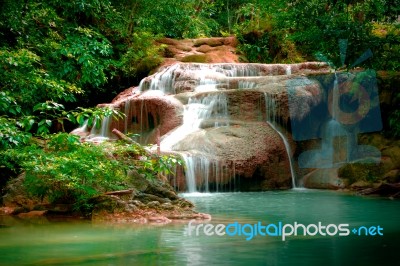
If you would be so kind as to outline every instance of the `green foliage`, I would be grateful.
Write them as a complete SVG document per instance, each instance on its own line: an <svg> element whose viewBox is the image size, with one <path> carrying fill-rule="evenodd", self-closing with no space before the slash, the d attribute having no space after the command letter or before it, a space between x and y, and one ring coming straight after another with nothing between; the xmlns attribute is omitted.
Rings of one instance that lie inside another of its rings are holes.
<svg viewBox="0 0 400 266"><path fill-rule="evenodd" d="M14 149L9 149L1 152L1 165L11 167L17 165L26 172L26 178L25 185L29 193L42 198L46 197L53 203L61 202L74 204L76 209L80 210L88 204L89 199L107 191L123 189L128 187L127 171L132 168L144 174L149 178L153 178L160 173L170 173L173 166L181 162L174 157L166 156L153 156L145 155L143 147L139 146L120 143L115 145L107 143L100 145L94 145L80 142L79 137L65 133L61 133L48 136L42 148L34 144Z"/></svg>
<svg viewBox="0 0 400 266"><path fill-rule="evenodd" d="M83 92L74 85L63 80L58 80L47 73L47 71L41 68L40 57L34 53L26 49L21 49L13 51L3 50L0 49L0 63L3 67L3 71L0 71L0 87L8 92L8 96L13 98L16 103L22 108L24 112L29 112L35 103L51 99L55 101L63 100L64 101L75 101L75 95Z"/></svg>
<svg viewBox="0 0 400 266"><path fill-rule="evenodd" d="M48 196L51 202L66 202L73 203L78 207L92 197L108 190L114 190L123 188L123 181L125 177L125 167L121 166L118 161L107 159L107 154L98 146L86 147L69 136L58 137L49 142L49 153L41 149L31 149L30 152L34 154L35 158L22 163L22 167L26 170L26 186L32 194L41 197ZM24 149L22 153L28 153Z"/></svg>
<svg viewBox="0 0 400 266"><path fill-rule="evenodd" d="M87 28L78 27L72 30L60 44L59 50L54 52L54 57L63 59L63 64L56 64L55 72L57 73L60 79L70 80L75 82L79 87L83 87L87 85L99 87L107 82L108 77L107 73L109 69L114 63L110 58L113 52L111 43L103 36L99 33L91 29Z"/></svg>
<svg viewBox="0 0 400 266"><path fill-rule="evenodd" d="M283 5L281 1L276 2L268 1L262 2L256 1L252 1L238 7L235 13L235 23L233 29L240 43L238 49L245 57L244 61L263 63L292 63L304 61L302 57L297 51L296 47L293 42L289 39L289 31L282 24L279 20L280 13Z"/></svg>
<svg viewBox="0 0 400 266"><path fill-rule="evenodd" d="M23 130L22 131L22 126L14 119L7 118L3 117L0 116L0 150L10 148L14 148L12 147L23 145L28 143L31 137L31 134Z"/></svg>
<svg viewBox="0 0 400 266"><path fill-rule="evenodd" d="M77 108L76 110L66 111L63 105L52 101L48 101L36 104L33 108L33 115L24 115L21 108L13 97L9 96L9 92L0 92L0 149L9 148L16 146L27 144L32 135L31 133L36 130L36 134L43 136L50 133L54 125L59 126L60 130L64 132L64 121L66 120L72 123L83 125L86 120L88 127L94 125L98 128L102 127L100 122L95 121L103 121L104 118L111 116L117 120L124 117L124 114L117 110L108 107L102 108Z"/></svg>
<svg viewBox="0 0 400 266"><path fill-rule="evenodd" d="M208 36L217 30L218 24L212 19L209 18L213 11L213 1L205 0L201 1L191 0L179 0L175 1L163 0L159 0L156 5L148 3L142 3L141 7L138 13L139 16L136 21L137 26L146 31L149 31L155 34L161 34L167 37L176 38L193 38L201 36Z"/></svg>
<svg viewBox="0 0 400 266"><path fill-rule="evenodd" d="M2 92L1 90L0 95L0 115L5 115L16 116L20 114L21 112L21 107L17 104L16 100L12 97L8 91L7 91Z"/></svg>
<svg viewBox="0 0 400 266"><path fill-rule="evenodd" d="M375 49L375 53L379 56L378 59L374 61L374 67L377 69L383 69L400 71L400 60L399 62L400 55L400 24L378 23L373 23L372 28L372 34L374 39L375 37L375 42L379 44Z"/></svg>
<svg viewBox="0 0 400 266"><path fill-rule="evenodd" d="M137 74L147 75L148 73L162 63L162 59L160 55L165 47L161 46L156 46L154 43L154 37L151 33L147 32L141 32L137 33L133 33L131 37L128 39L128 43L126 52L122 56L120 62L122 71L127 75L135 76Z"/></svg>
<svg viewBox="0 0 400 266"><path fill-rule="evenodd" d="M98 128L102 127L101 126L101 122L107 117L111 117L116 120L121 119L126 115L120 111L109 107L101 108L84 108L80 107L75 111L71 111L67 113L62 114L70 121L74 123L77 122L82 126L86 121L88 126L90 127L94 125Z"/></svg>
<svg viewBox="0 0 400 266"><path fill-rule="evenodd" d="M312 59L312 55L318 53L323 54L336 66L342 66L338 41L342 39L348 40L346 52L346 58L345 65L349 66L353 64L367 49L371 49L374 55L373 59L364 62L364 66L377 68L378 69L384 65L385 57L382 47L388 44L388 40L380 39L373 35L373 24L386 23L398 17L398 8L392 8L392 6L399 6L399 0L389 1L374 1L370 0L362 1L318 1L314 0L308 1L298 0L287 4L285 11L278 19L281 24L292 32L290 36L303 53L308 55Z"/></svg>
<svg viewBox="0 0 400 266"><path fill-rule="evenodd" d="M113 146L113 153L116 158L120 161L127 165L131 168L136 169L140 173L145 175L149 180L160 174L169 175L174 174L173 170L176 165L182 165L183 161L172 155L164 155L150 154L141 146L133 145L129 145L124 143L120 143L117 145Z"/></svg>
<svg viewBox="0 0 400 266"><path fill-rule="evenodd" d="M245 34L239 34L239 40L241 44L238 49L245 55L246 59L250 62L256 62L267 63L272 62L272 58L269 49L269 44L270 40L268 31L264 32L252 32Z"/></svg>

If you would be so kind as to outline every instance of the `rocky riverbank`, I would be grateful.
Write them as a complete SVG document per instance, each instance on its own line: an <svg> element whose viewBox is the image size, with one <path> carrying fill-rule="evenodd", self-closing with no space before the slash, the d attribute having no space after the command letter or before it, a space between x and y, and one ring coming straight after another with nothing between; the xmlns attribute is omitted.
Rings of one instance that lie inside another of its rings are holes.
<svg viewBox="0 0 400 266"><path fill-rule="evenodd" d="M28 219L40 217L64 217L83 218L90 219L94 222L119 223L137 223L166 224L174 221L195 219L200 220L210 220L211 216L207 214L195 212L195 207L191 202L179 196L170 185L158 179L148 180L141 175L135 172L130 172L131 188L124 190L107 192L92 198L88 203L88 208L86 212L83 212L75 210L73 204L57 203L50 203L46 197L41 199L30 196L23 184L25 177L23 174L9 182L5 188L6 193L3 197L3 207L0 208L0 215L11 215L21 219Z"/></svg>

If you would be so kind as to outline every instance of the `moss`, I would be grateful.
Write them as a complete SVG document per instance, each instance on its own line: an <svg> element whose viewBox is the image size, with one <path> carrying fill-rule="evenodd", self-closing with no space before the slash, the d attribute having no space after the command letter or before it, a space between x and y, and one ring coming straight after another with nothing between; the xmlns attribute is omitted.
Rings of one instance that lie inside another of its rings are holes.
<svg viewBox="0 0 400 266"><path fill-rule="evenodd" d="M350 184L352 184L358 181L376 182L377 181L381 178L383 174L384 174L380 165L374 164L352 163L344 166L340 168L338 172L338 176L343 179L347 179L348 180Z"/></svg>
<svg viewBox="0 0 400 266"><path fill-rule="evenodd" d="M192 55L189 55L184 57L181 61L183 62L187 62L202 63L207 63L206 55L204 54L196 54Z"/></svg>
<svg viewBox="0 0 400 266"><path fill-rule="evenodd" d="M139 75L146 75L150 73L150 71L154 69L158 66L163 62L163 60L160 56L156 55L157 56L149 56L141 60L137 67L136 73Z"/></svg>

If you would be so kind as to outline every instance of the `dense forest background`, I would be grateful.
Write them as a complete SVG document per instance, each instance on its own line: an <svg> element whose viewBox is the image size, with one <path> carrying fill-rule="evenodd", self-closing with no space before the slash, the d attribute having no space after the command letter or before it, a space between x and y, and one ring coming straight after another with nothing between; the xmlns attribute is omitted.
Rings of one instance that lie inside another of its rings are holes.
<svg viewBox="0 0 400 266"><path fill-rule="evenodd" d="M139 82L145 76L162 62L164 47L155 43L158 38L190 38L235 35L239 41L239 51L243 62L276 63L292 63L313 60L328 61L335 68L349 68L365 52L372 53L373 57L365 61L361 66L395 73L400 70L400 0L394 0L219 0L74 0L68 1L0 0L0 144L1 160L0 189L10 177L22 171L27 172L27 180L32 193L39 196L51 194L51 200L79 202L80 207L87 203L87 198L98 193L100 189L116 189L124 186L125 170L134 167L143 171L156 173L164 170L177 161L170 158L152 158L133 167L123 160L111 161L106 158L111 155L98 147L86 147L75 137L63 133L82 123L86 119L93 121L108 115L120 115L114 110L90 108L100 102L109 102L120 91ZM115 157L124 158L142 153L142 148L122 145L110 152ZM390 114L393 136L400 136L400 110L395 110ZM344 42L347 48L344 64L340 54ZM99 182L99 172L103 178Z"/></svg>

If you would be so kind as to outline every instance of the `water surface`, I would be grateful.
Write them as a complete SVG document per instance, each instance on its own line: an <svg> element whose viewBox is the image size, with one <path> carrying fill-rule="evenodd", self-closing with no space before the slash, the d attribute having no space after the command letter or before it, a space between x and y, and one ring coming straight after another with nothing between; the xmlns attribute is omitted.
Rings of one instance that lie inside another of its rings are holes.
<svg viewBox="0 0 400 266"><path fill-rule="evenodd" d="M206 236L202 233L198 236L184 236L184 230L188 222L177 223L164 226L138 225L100 225L92 224L88 221L67 221L49 222L44 219L26 221L0 215L0 260L0 265L400 265L399 245L400 233L400 201L356 196L329 191L303 190L255 193L226 193L183 195L195 203L198 211L209 213L213 216L212 224L222 223L226 225L234 222L254 224L260 221L264 224L281 222L309 224L313 223L332 224L348 223L350 228L362 226L382 226L384 236L359 236L352 233L348 236L297 236L287 237L286 241L282 241L281 237L257 236L246 242L246 236Z"/></svg>

